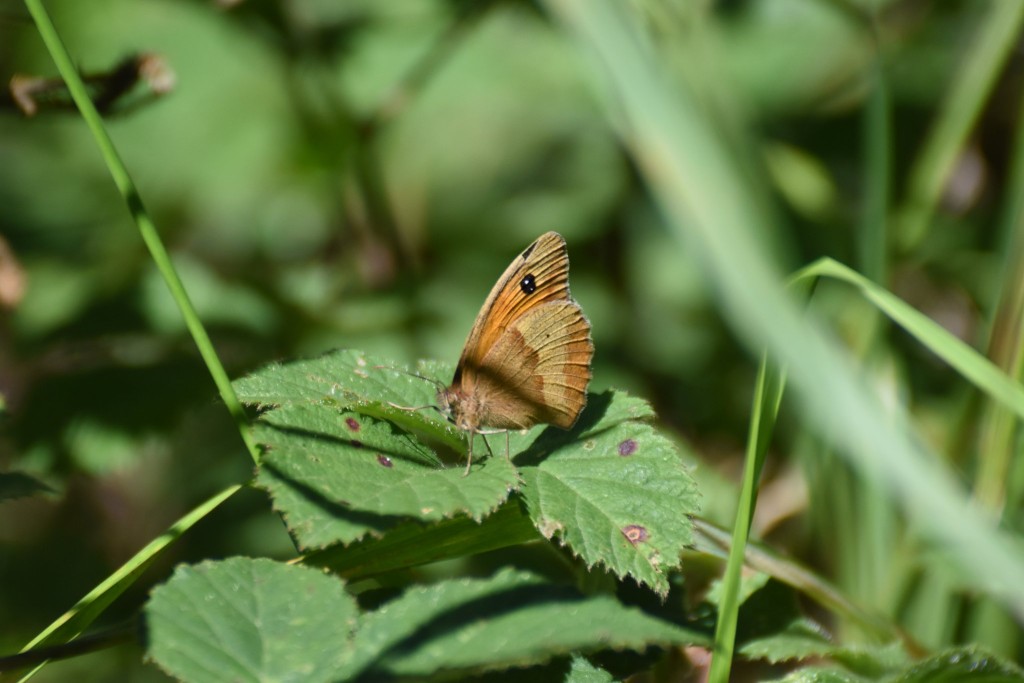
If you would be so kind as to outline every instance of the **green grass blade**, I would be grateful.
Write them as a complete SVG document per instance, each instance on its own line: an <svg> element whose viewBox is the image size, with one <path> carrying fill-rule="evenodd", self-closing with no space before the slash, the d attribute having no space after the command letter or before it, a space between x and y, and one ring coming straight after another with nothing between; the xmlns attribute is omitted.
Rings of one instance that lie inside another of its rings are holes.
<svg viewBox="0 0 1024 683"><path fill-rule="evenodd" d="M1024 4L1018 0L991 0L987 15L983 20L974 43L963 51L963 62L943 103L937 107L938 117L933 126L923 149L911 169L907 196L900 211L896 227L899 244L905 249L911 249L923 238L966 139L993 87L997 77L1017 44L1024 20Z"/></svg>
<svg viewBox="0 0 1024 683"><path fill-rule="evenodd" d="M768 261L757 235L772 234L772 227L749 198L752 193L703 105L685 85L688 78L670 79L663 71L663 65L623 4L606 0L548 0L547 4L578 39L611 93L607 101L618 103L620 115L613 119L625 144L665 214L671 231L694 253L717 297L721 312L747 347L758 352L763 348L787 369L805 424L827 439L864 475L901 504L916 528L945 550L964 584L1001 598L1018 615L1024 617L1024 584L1020 580L1024 551L969 503L957 480L909 427L909 419L895 419L870 390L844 353L784 292L780 270ZM714 69L714 62L680 63L680 69Z"/></svg>
<svg viewBox="0 0 1024 683"><path fill-rule="evenodd" d="M235 421L241 436L254 462L259 463L259 454L249 430L245 413L231 386L230 381L196 312L133 182L110 137L103 124L102 119L90 98L69 54L40 0L24 0L46 46L95 140L114 181L126 204L155 263L179 308L190 332L224 402Z"/></svg>
<svg viewBox="0 0 1024 683"><path fill-rule="evenodd" d="M991 361L933 321L883 288L845 266L829 258L823 258L804 268L794 276L793 281L798 282L807 278L828 277L847 283L859 289L865 297L894 322L903 328L925 347L958 371L966 379L993 398L1005 405L1020 417L1024 417L1024 388L1003 372Z"/></svg>
<svg viewBox="0 0 1024 683"><path fill-rule="evenodd" d="M142 575L162 551L183 535L189 529L241 489L243 485L234 485L218 493L192 510L138 552L122 566L81 599L69 610L36 636L23 648L23 652L39 647L69 640L83 631L118 597ZM28 680L41 665L20 680Z"/></svg>
<svg viewBox="0 0 1024 683"><path fill-rule="evenodd" d="M739 604L740 575L744 562L745 550L756 502L756 489L773 432L784 387L784 373L778 372L769 367L767 356L762 356L755 391L742 488L737 508L728 562L723 579L722 594L716 626L714 651L716 655L712 660L708 679L715 683L729 680L735 641Z"/></svg>

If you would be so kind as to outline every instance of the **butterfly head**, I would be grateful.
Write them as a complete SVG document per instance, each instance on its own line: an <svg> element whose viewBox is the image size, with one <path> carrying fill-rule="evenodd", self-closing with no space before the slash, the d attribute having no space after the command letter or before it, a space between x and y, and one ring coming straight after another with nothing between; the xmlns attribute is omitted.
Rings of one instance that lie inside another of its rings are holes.
<svg viewBox="0 0 1024 683"><path fill-rule="evenodd" d="M452 386L442 389L436 395L439 411L462 431L475 431L479 426L478 406L476 401L454 384Z"/></svg>

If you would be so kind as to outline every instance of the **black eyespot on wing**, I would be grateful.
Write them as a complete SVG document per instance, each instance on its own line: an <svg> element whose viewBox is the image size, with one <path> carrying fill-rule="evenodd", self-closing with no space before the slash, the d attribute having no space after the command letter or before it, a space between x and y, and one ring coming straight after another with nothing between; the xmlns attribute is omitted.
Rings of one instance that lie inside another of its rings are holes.
<svg viewBox="0 0 1024 683"><path fill-rule="evenodd" d="M528 274L520 281L520 289L526 294L532 294L537 288L536 282L534 277L532 274Z"/></svg>

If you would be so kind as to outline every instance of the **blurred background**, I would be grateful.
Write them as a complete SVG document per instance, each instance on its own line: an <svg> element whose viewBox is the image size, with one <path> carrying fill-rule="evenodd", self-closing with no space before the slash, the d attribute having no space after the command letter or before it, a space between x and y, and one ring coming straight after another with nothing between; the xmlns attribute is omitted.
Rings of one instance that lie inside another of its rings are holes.
<svg viewBox="0 0 1024 683"><path fill-rule="evenodd" d="M486 293L511 259L543 231L557 230L569 240L572 291L592 321L596 351L592 390L619 387L651 400L702 485L705 518L730 525L757 365L733 338L696 266L684 259L608 122L616 103L603 100L578 46L542 6L529 1L375 0L52 0L46 4L81 71L106 96L107 124L228 371L235 378L266 363L348 346L406 361L430 357L454 362ZM15 651L191 507L227 485L249 479L252 464L83 122L55 80L56 72L22 3L0 2L0 78L25 85L36 110L27 116L23 99L5 93L0 116L0 471L24 472L47 484L49 493L0 502L0 652ZM787 271L826 254L867 274L977 348L990 344L989 322L1007 282L1008 237L999 228L1021 92L1019 45L1002 68L943 189L941 209L927 233L907 233L881 252L866 250L865 123L880 53L885 60L893 144L886 144L893 197L905 196L909 172L992 3L973 0L828 2L800 0L694 2L637 0L631 4L672 62L703 57L717 82L696 84L713 96L763 192L758 198L780 227L763 242ZM759 502L756 532L837 582L857 600L894 617L929 646L971 638L969 613L948 607L938 624L919 585L928 561L901 544L896 514L786 417ZM878 385L895 401L905 402L935 447L970 479L980 410L966 383L899 332L887 332L874 364ZM295 550L261 492L240 493L172 548L115 607L108 621L131 615L176 562L243 554L289 558ZM36 680L162 679L135 648L122 648L51 666ZM813 304L854 352L868 344L879 324L869 305L843 286L821 286ZM985 642L1013 658L1019 652L1019 632L1010 625Z"/></svg>

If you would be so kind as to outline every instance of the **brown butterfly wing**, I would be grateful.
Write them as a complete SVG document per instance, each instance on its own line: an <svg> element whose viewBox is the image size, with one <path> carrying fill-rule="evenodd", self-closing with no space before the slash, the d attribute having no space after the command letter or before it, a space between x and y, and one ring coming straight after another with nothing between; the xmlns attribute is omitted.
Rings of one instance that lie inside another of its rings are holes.
<svg viewBox="0 0 1024 683"><path fill-rule="evenodd" d="M478 367L482 364L484 357L497 342L503 332L529 309L550 301L571 301L568 284L568 258L565 240L558 233L549 232L544 234L522 252L509 266L492 289L484 303L469 334L457 367L453 385L458 385L462 375L468 368Z"/></svg>
<svg viewBox="0 0 1024 683"><path fill-rule="evenodd" d="M549 302L530 309L503 330L480 364L464 375L470 392L476 399L477 421L480 426L499 428L527 428L537 424L551 424L567 429L573 425L586 404L586 391L591 375L590 366L594 350L590 337L590 325L577 303L570 300Z"/></svg>

